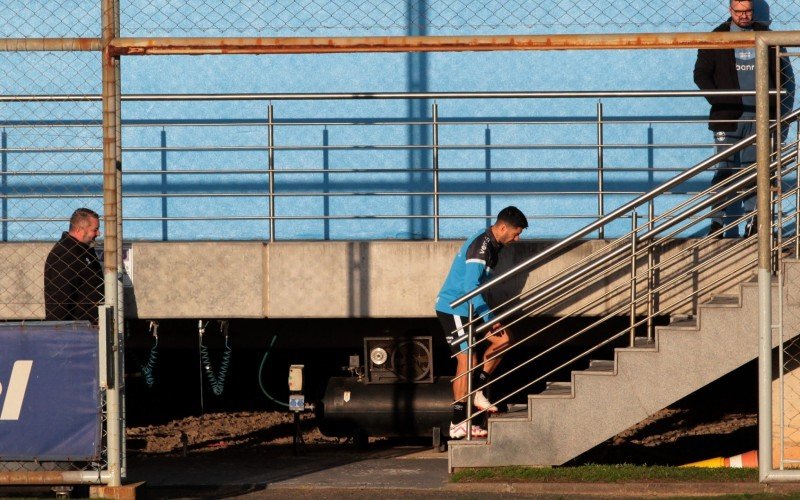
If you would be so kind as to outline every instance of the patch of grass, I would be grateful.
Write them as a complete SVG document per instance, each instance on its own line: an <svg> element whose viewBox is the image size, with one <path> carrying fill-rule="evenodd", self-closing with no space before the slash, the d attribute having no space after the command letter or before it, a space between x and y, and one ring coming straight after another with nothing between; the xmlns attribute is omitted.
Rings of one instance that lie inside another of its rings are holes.
<svg viewBox="0 0 800 500"><path fill-rule="evenodd" d="M685 468L662 466L643 466L626 464L614 465L590 465L581 466L544 468L511 466L507 467L469 469L458 471L451 476L451 482L598 482L609 483L651 481L661 482L758 482L758 469L714 468L699 468L695 467Z"/></svg>

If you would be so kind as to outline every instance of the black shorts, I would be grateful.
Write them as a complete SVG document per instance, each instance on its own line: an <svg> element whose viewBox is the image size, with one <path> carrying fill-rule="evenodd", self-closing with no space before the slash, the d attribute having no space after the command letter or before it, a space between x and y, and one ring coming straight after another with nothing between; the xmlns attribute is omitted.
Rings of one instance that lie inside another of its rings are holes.
<svg viewBox="0 0 800 500"><path fill-rule="evenodd" d="M457 354L463 351L465 353L468 346L468 336L466 326L469 322L468 318L442 312L437 310L436 313L442 328L446 341L450 348L452 354ZM483 323L479 321L474 324L474 327L480 326ZM480 343L481 346L485 343Z"/></svg>

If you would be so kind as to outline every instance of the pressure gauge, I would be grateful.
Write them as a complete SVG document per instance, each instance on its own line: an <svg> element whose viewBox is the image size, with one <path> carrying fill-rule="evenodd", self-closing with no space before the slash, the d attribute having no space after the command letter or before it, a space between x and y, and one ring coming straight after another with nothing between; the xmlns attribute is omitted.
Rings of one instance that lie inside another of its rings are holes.
<svg viewBox="0 0 800 500"><path fill-rule="evenodd" d="M382 365L387 362L388 357L387 353L385 349L380 347L375 347L377 348L372 349L370 353L370 359L373 364L378 366Z"/></svg>

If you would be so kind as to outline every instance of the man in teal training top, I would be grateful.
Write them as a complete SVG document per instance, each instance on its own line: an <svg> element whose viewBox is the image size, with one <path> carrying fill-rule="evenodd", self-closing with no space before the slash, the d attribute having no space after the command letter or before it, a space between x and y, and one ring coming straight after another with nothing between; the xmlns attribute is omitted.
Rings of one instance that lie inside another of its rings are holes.
<svg viewBox="0 0 800 500"><path fill-rule="evenodd" d="M473 305L474 317L481 318L484 323L493 322L494 316L482 294L477 295L453 309L450 304L486 281L492 269L496 266L500 252L505 245L518 241L521 233L529 225L525 216L517 207L509 206L500 211L494 224L466 241L459 249L437 298L435 309L447 341L457 361L456 377L466 372L468 367L467 334L464 326L468 323L469 303ZM510 344L509 334L500 323L494 322L491 331L486 333L486 341L477 348L486 345L483 355L484 365L473 372L474 388L484 386L488 381L490 375L500 362L500 357L489 359L506 349ZM453 381L454 402L452 419L449 432L451 439L461 439L467 435L466 419L467 377L460 377ZM477 409L495 413L498 409L488 400L481 390L473 395L473 404ZM473 437L486 437L486 430L473 424L471 431ZM477 356L473 355L473 365L477 364Z"/></svg>

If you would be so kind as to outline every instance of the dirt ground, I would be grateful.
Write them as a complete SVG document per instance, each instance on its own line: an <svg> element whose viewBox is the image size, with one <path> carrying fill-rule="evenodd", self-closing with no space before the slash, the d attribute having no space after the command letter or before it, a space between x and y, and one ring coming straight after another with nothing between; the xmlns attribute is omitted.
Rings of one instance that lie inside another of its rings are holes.
<svg viewBox="0 0 800 500"><path fill-rule="evenodd" d="M678 401L572 460L570 464L593 463L622 463L660 465L678 465L715 457L726 457L758 449L757 410L757 373L755 364L751 363ZM164 424L128 428L128 453L144 457L204 453L213 451L262 450L271 447L292 445L296 429L292 415L287 411L240 411L236 412L212 413L173 420ZM344 439L323 436L319 430L313 413L304 413L302 417L302 436L306 447L327 449L344 444Z"/></svg>
<svg viewBox="0 0 800 500"><path fill-rule="evenodd" d="M716 456L727 456L755 449L757 441L757 417L755 413L734 412L718 414L677 407L668 407L577 458L571 463L636 463L677 465ZM228 448L249 449L292 444L295 431L293 416L287 412L265 411L259 412L214 413L172 421L166 424L132 428L128 429L128 453L155 456L182 455L218 451ZM305 446L319 447L343 444L344 439L324 437L319 431L311 413L302 416L302 434Z"/></svg>
<svg viewBox="0 0 800 500"><path fill-rule="evenodd" d="M210 413L199 416L194 416L172 421L165 424L130 428L126 431L129 453L161 455L168 454L184 454L223 449L233 446L242 447L255 447L269 445L283 445L292 444L296 428L293 415L286 412L265 411L253 412ZM339 442L334 438L325 438L316 427L313 414L304 414L301 418L302 437L307 444L318 443L322 444Z"/></svg>

